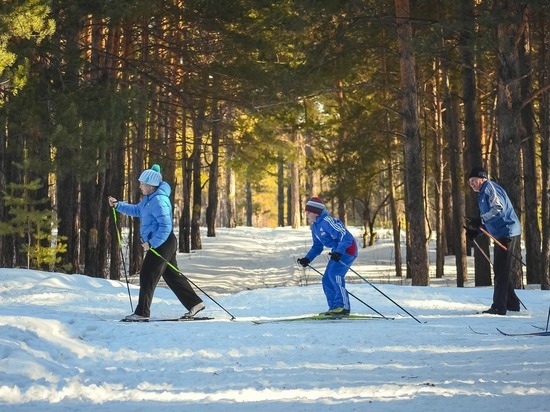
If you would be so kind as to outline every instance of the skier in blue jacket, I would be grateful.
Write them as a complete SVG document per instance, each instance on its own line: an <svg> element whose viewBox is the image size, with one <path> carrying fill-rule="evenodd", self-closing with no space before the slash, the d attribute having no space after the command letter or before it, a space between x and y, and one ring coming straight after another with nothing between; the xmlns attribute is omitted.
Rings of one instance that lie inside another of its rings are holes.
<svg viewBox="0 0 550 412"><path fill-rule="evenodd" d="M140 273L140 285L139 300L134 313L125 317L125 321L148 321L150 316L150 309L155 289L161 276L180 301L188 311L183 317L192 317L197 313L205 308L204 303L195 292L187 279L168 265L167 261L177 268L176 254L177 246L177 240L173 232L173 226L172 205L170 199L171 189L167 182L162 181L160 166L155 164L150 169L143 171L139 178L140 188L144 198L137 204L132 204L117 200L113 197L107 198L111 207L115 207L118 212L134 217L140 217L140 233L142 245L146 253ZM147 251L153 247L163 258Z"/></svg>
<svg viewBox="0 0 550 412"><path fill-rule="evenodd" d="M345 286L345 275L357 256L358 249L357 244L353 236L346 228L342 222L328 214L326 207L322 200L317 197L312 197L306 204L305 210L308 222L311 226L313 244L306 256L297 260L300 265L307 267L326 247L331 249L330 259L326 267L322 280L323 289L328 303L328 311L321 314L332 316L347 316L350 312L349 296Z"/></svg>
<svg viewBox="0 0 550 412"><path fill-rule="evenodd" d="M492 307L482 313L504 315L509 311L520 311L520 301L515 292L513 282L511 278L511 266L512 254L508 251L513 251L520 240L521 226L507 193L500 185L488 179L487 171L480 167L476 167L471 170L469 177L469 183L472 189L478 193L478 204L480 216L467 218L468 227L466 230L468 238L473 239L483 233L478 228L483 227L501 244L505 246L507 250L495 243L493 268L494 274L494 290Z"/></svg>

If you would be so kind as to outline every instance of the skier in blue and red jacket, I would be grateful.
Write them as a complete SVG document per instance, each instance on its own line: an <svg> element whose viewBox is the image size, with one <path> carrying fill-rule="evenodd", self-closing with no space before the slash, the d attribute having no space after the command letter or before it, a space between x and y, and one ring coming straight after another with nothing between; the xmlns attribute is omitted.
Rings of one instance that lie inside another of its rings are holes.
<svg viewBox="0 0 550 412"><path fill-rule="evenodd" d="M318 197L312 197L306 204L305 210L308 222L311 226L313 244L306 256L297 260L300 265L307 267L326 247L331 249L330 259L325 270L322 281L323 288L328 304L328 311L321 314L332 316L344 316L349 315L350 311L349 295L345 287L345 275L357 256L358 249L357 244L353 236L340 220L331 216L327 211L324 202Z"/></svg>

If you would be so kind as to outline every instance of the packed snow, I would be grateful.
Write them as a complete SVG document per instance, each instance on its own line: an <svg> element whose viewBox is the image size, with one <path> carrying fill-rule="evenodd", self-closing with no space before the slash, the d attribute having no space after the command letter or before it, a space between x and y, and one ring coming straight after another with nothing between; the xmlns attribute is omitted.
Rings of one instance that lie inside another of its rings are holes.
<svg viewBox="0 0 550 412"><path fill-rule="evenodd" d="M389 319L256 323L252 321L312 314L327 310L318 272L303 269L294 262L306 253L311 243L309 228L243 229L218 229L216 238L203 237L203 250L177 256L180 269L204 292L199 292L208 307L202 314L216 318L210 321L130 323L119 322L137 303L138 289L136 277L130 277L131 303L125 279L117 281L23 269L0 269L0 411L111 411L124 412L150 410L197 412L296 411L550 411L550 336L502 336L496 328L511 332L531 332L547 328L550 294L536 285L516 292L528 310L506 316L477 314L491 305L493 288L456 287L453 256L447 257L446 274L442 279L431 278L431 287L413 287L408 280L394 277L391 237L383 234L374 246L361 250L353 269L371 284L348 272L348 290L358 298L352 298L352 313L377 315L359 299ZM159 285L152 306L152 318L180 317L185 311L171 291ZM322 272L328 258L328 250L311 264ZM351 230L360 239L358 227Z"/></svg>

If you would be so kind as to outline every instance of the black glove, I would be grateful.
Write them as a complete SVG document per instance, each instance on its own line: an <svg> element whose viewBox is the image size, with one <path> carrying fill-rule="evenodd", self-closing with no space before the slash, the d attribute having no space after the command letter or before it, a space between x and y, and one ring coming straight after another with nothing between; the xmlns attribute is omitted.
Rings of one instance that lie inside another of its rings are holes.
<svg viewBox="0 0 550 412"><path fill-rule="evenodd" d="M305 257L303 258L301 258L297 259L297 264L298 262L301 266L306 267L311 263L311 260Z"/></svg>
<svg viewBox="0 0 550 412"><path fill-rule="evenodd" d="M332 252L331 255L331 260L334 260L335 262L339 262L342 256L342 253L336 252Z"/></svg>
<svg viewBox="0 0 550 412"><path fill-rule="evenodd" d="M482 224L482 222L480 218L476 217L466 217L466 220L469 226L474 229L478 229Z"/></svg>
<svg viewBox="0 0 550 412"><path fill-rule="evenodd" d="M477 229L472 229L465 227L464 227L466 231L466 235L469 240L473 241L476 237L480 236L481 232Z"/></svg>

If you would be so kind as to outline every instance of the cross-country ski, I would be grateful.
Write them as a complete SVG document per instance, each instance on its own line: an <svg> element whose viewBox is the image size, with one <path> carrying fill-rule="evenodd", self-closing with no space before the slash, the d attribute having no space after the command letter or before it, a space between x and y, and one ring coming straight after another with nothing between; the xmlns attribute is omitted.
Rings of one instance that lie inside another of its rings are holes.
<svg viewBox="0 0 550 412"><path fill-rule="evenodd" d="M127 323L142 323L165 322L181 322L202 321L213 320L216 318L210 317L181 317L179 318L151 318L143 320L131 321L124 318L120 320L120 322Z"/></svg>
<svg viewBox="0 0 550 412"><path fill-rule="evenodd" d="M496 328L499 333L506 336L550 336L550 331L543 331L519 333L511 333L505 332L502 330L498 328Z"/></svg>
<svg viewBox="0 0 550 412"><path fill-rule="evenodd" d="M292 317L278 318L268 319L262 319L252 320L253 323L257 324L272 323L295 322L313 322L315 321L322 322L339 321L337 322L368 320L374 320L378 319L385 320L391 320L395 318L386 318L376 315L356 315L352 314L347 316L338 316L316 315L311 315Z"/></svg>
<svg viewBox="0 0 550 412"><path fill-rule="evenodd" d="M550 336L550 331L543 330L539 331L531 332L520 332L514 333L506 332L499 328L496 328L499 334L506 336ZM471 331L476 334L481 335L491 335L491 334L495 335L497 333L482 332L475 329L470 326L468 326Z"/></svg>

